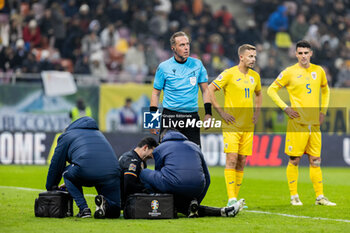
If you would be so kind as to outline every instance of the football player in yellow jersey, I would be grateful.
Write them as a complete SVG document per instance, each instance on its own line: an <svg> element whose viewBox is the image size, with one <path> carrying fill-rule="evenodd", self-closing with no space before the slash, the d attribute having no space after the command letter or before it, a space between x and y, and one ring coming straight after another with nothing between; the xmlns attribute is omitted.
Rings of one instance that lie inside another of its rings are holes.
<svg viewBox="0 0 350 233"><path fill-rule="evenodd" d="M296 56L299 62L283 70L276 79L270 86L267 93L272 99L289 117L286 135L285 152L289 157L289 162L287 168L287 176L291 199L291 204L297 206L302 206L297 190L298 172L298 166L301 158L304 153L308 155L310 167L310 176L316 195L316 205L336 206L336 204L329 201L323 194L323 185L322 174L320 166L321 160L320 156L321 152L321 137L320 126L323 122L325 117L329 101L329 89L325 73L322 67L311 63L310 60L313 53L309 42L303 40L296 43ZM278 96L277 91L284 86L286 87L290 97L291 106L289 106ZM320 91L322 95L321 100L321 107L319 103Z"/></svg>
<svg viewBox="0 0 350 233"><path fill-rule="evenodd" d="M253 141L254 125L257 121L259 115L262 102L261 85L259 74L253 70L256 60L256 48L248 44L244 44L238 48L238 53L240 61L238 65L223 71L209 86L209 91L211 98L212 104L216 110L224 120L223 125L224 151L226 155L225 180L228 197L228 206L233 205L237 200L237 198L243 178L243 173L246 160L246 157L252 155L252 145ZM215 92L222 89L224 90L225 100L224 109L220 107L215 96ZM254 107L253 93L255 93L255 112Z"/></svg>

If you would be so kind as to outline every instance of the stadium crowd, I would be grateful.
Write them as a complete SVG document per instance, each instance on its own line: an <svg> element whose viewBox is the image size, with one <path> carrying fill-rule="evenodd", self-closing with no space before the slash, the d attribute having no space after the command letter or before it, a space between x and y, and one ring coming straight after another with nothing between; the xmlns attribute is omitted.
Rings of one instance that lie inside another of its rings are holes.
<svg viewBox="0 0 350 233"><path fill-rule="evenodd" d="M37 73L44 70L65 70L78 74L92 75L111 82L118 81L144 82L146 76L153 76L159 63L171 56L169 38L174 32L182 30L191 35L191 56L201 59L210 77L215 77L224 69L238 63L238 58L236 52L239 45L249 43L256 45L258 50L258 58L256 70L260 72L263 79L274 79L284 65L291 64L290 58L294 57L295 42L303 38L310 41L314 49L313 63L322 65L326 71L330 86L343 87L350 87L350 0L304 0L290 1L268 0L243 0L247 17L246 25L238 25L236 17L223 5L217 12L203 0L42 0L12 0L7 2L0 12L0 39L1 43L0 66L3 78L14 73Z"/></svg>

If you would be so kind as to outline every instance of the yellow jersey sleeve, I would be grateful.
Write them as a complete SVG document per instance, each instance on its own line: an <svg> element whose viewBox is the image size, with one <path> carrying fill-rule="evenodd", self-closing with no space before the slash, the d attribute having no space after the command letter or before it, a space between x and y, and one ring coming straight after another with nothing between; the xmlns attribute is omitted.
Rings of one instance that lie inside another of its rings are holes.
<svg viewBox="0 0 350 233"><path fill-rule="evenodd" d="M230 78L232 75L228 72L226 71L228 70L224 70L212 83L216 88L220 90L225 87L230 79Z"/></svg>
<svg viewBox="0 0 350 233"><path fill-rule="evenodd" d="M261 91L261 79L259 75L257 77L257 84L255 88L255 92L257 92Z"/></svg>
<svg viewBox="0 0 350 233"><path fill-rule="evenodd" d="M275 82L278 86L283 87L288 85L289 83L290 75L289 75L287 70L285 70L281 72L276 79Z"/></svg>
<svg viewBox="0 0 350 233"><path fill-rule="evenodd" d="M321 71L321 90L321 111L324 115L325 114L327 113L328 105L329 105L330 91L328 85L328 83L325 72L322 68Z"/></svg>
<svg viewBox="0 0 350 233"><path fill-rule="evenodd" d="M321 73L320 71L321 75L321 87L324 87L328 85L328 80L327 82L326 74L323 68L321 68Z"/></svg>
<svg viewBox="0 0 350 233"><path fill-rule="evenodd" d="M273 82L269 87L267 91L267 93L270 97L275 103L275 104L283 110L285 110L286 106L287 108L288 106L280 97L277 92L278 92L278 90L282 88L277 82Z"/></svg>

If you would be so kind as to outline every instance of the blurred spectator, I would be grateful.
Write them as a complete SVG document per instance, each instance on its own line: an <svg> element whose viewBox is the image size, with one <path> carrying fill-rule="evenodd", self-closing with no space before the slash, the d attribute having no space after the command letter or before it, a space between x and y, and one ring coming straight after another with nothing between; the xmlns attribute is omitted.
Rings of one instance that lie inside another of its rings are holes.
<svg viewBox="0 0 350 233"><path fill-rule="evenodd" d="M26 47L30 48L39 47L41 42L41 35L39 27L38 28L36 20L32 19L32 20L28 22L28 24L24 27L23 32L23 38L26 44Z"/></svg>
<svg viewBox="0 0 350 233"><path fill-rule="evenodd" d="M14 67L15 69L20 71L27 56L27 51L25 49L24 43L23 39L18 39L16 43L16 49L14 57Z"/></svg>
<svg viewBox="0 0 350 233"><path fill-rule="evenodd" d="M35 55L33 53L29 52L27 56L26 60L23 61L22 72L25 73L36 73L40 72L39 65L35 58Z"/></svg>
<svg viewBox="0 0 350 233"><path fill-rule="evenodd" d="M137 82L143 81L148 72L148 68L146 64L146 60L144 51L144 47L142 43L140 43L134 42L128 50L126 54L125 55L123 66L124 70L130 74L132 79L128 81L139 81Z"/></svg>
<svg viewBox="0 0 350 233"><path fill-rule="evenodd" d="M100 51L99 51L91 54L90 59L90 70L92 75L99 78L106 79L108 75L108 71L106 65L104 61L102 52Z"/></svg>
<svg viewBox="0 0 350 233"><path fill-rule="evenodd" d="M269 53L268 55L269 44L267 43L263 43L265 44L257 44L256 47L258 56L257 57L257 65L262 71L268 64Z"/></svg>
<svg viewBox="0 0 350 233"><path fill-rule="evenodd" d="M215 18L218 19L218 24L222 24L227 27L229 27L231 25L231 21L233 18L232 14L228 11L228 9L226 5L223 5L220 10L217 11L214 15Z"/></svg>
<svg viewBox="0 0 350 233"><path fill-rule="evenodd" d="M17 15L13 15L15 16L11 17L10 24L9 35L10 45L13 46L15 45L18 39L22 39L23 38L22 33L22 28L19 16Z"/></svg>
<svg viewBox="0 0 350 233"><path fill-rule="evenodd" d="M101 33L100 35L101 39L102 46L105 47L113 47L119 39L120 37L118 32L115 28L113 24L109 24L108 27L104 28Z"/></svg>
<svg viewBox="0 0 350 233"><path fill-rule="evenodd" d="M97 7L96 12L95 19L98 20L101 29L106 28L110 22L109 23L108 17L105 11L105 7L103 3L100 3Z"/></svg>
<svg viewBox="0 0 350 233"><path fill-rule="evenodd" d="M128 21L128 17L127 13L123 11L120 1L113 1L113 3L109 6L105 12L107 15L110 23L115 23L119 21L124 22L124 23ZM137 12L136 10L135 14Z"/></svg>
<svg viewBox="0 0 350 233"><path fill-rule="evenodd" d="M131 24L131 28L132 32L136 34L139 37L143 38L147 36L149 32L148 24L147 13L146 11L137 11L139 12L135 12L133 16L133 20Z"/></svg>
<svg viewBox="0 0 350 233"><path fill-rule="evenodd" d="M120 121L121 125L127 126L128 125L136 125L137 123L137 115L135 111L131 108L132 100L131 98L126 98L125 103L125 104L121 110L120 111Z"/></svg>
<svg viewBox="0 0 350 233"><path fill-rule="evenodd" d="M274 57L269 57L268 61L268 65L265 67L261 69L261 73L260 73L262 78L265 79L276 79L279 74L280 71L279 70L277 67L276 60Z"/></svg>
<svg viewBox="0 0 350 233"><path fill-rule="evenodd" d="M84 4L80 6L79 11L79 17L80 27L84 34L88 32L88 28L90 21L91 16L90 15L90 7L86 4Z"/></svg>
<svg viewBox="0 0 350 233"><path fill-rule="evenodd" d="M309 21L310 25L310 26L304 38L304 39L308 40L313 47L317 49L319 49L321 45L320 42L320 31L319 31L321 23L320 22L320 16L318 15L313 15Z"/></svg>
<svg viewBox="0 0 350 233"><path fill-rule="evenodd" d="M88 55L101 50L102 46L100 39L96 33L92 31L82 39L82 50L83 54Z"/></svg>
<svg viewBox="0 0 350 233"><path fill-rule="evenodd" d="M78 17L73 17L70 22L72 22L68 25L67 32L67 37L65 38L62 55L63 58L67 58L71 59L75 61L77 56L80 56L76 53L81 50L81 39L83 35L83 33L81 29L80 28L80 22Z"/></svg>
<svg viewBox="0 0 350 233"><path fill-rule="evenodd" d="M148 41L145 47L145 50L146 64L148 68L150 76L154 76L159 63L160 63L159 57L157 55L154 48L156 47L156 42L150 41Z"/></svg>
<svg viewBox="0 0 350 233"><path fill-rule="evenodd" d="M89 62L89 57L85 55L86 56L80 56L75 64L74 68L74 72L78 74L91 74Z"/></svg>
<svg viewBox="0 0 350 233"><path fill-rule="evenodd" d="M174 2L173 9L170 13L169 16L169 21L177 21L179 24L179 28L181 28L188 24L188 12L186 12L186 2L185 4L184 0L179 0ZM170 43L165 43L168 44Z"/></svg>
<svg viewBox="0 0 350 233"><path fill-rule="evenodd" d="M53 70L53 66L54 67L52 63L50 62L49 57L49 51L45 50L44 49L41 53L41 57L39 63L39 70L42 71Z"/></svg>
<svg viewBox="0 0 350 233"><path fill-rule="evenodd" d="M73 17L75 15L79 12L79 8L76 5L76 1L74 0L68 0L64 5L63 9L64 9L65 16L69 18Z"/></svg>
<svg viewBox="0 0 350 233"><path fill-rule="evenodd" d="M57 48L60 52L61 54L63 51L63 47L64 41L66 37L66 26L65 22L64 13L62 7L56 3L53 3L51 7L52 13L52 21L53 31L53 35L55 39L55 48Z"/></svg>
<svg viewBox="0 0 350 233"><path fill-rule="evenodd" d="M89 30L90 32L94 32L95 34L99 34L100 30L100 24L98 20L95 19L91 21L89 25Z"/></svg>
<svg viewBox="0 0 350 233"><path fill-rule="evenodd" d="M167 15L165 12L161 11L156 11L150 20L148 26L148 28L150 32L154 38L162 38L167 31L168 27L168 22Z"/></svg>
<svg viewBox="0 0 350 233"><path fill-rule="evenodd" d="M7 71L11 71L15 68L14 59L15 55L13 49L10 47L4 47L1 49L0 56L0 68L1 70L6 72Z"/></svg>
<svg viewBox="0 0 350 233"><path fill-rule="evenodd" d="M320 39L321 45L322 47L327 41L329 44L329 48L333 51L334 51L338 48L339 44L339 40L333 31L334 30L331 30L322 35Z"/></svg>
<svg viewBox="0 0 350 233"><path fill-rule="evenodd" d="M297 15L297 16L292 22L290 30L290 35L293 42L295 43L304 38L309 27L308 23L306 22L305 15L301 13Z"/></svg>
<svg viewBox="0 0 350 233"><path fill-rule="evenodd" d="M277 10L270 15L268 20L267 23L267 27L269 31L268 38L271 42L272 41L275 39L275 34L278 32L287 31L289 26L288 17L287 13L288 13L287 9L284 5L280 5Z"/></svg>
<svg viewBox="0 0 350 233"><path fill-rule="evenodd" d="M337 76L337 80L335 84L335 87L350 87L350 60L346 60L348 61L342 62L341 68Z"/></svg>
<svg viewBox="0 0 350 233"><path fill-rule="evenodd" d="M158 0L158 4L154 7L154 10L157 12L162 12L166 14L167 15L171 12L172 8L172 5L170 0Z"/></svg>
<svg viewBox="0 0 350 233"><path fill-rule="evenodd" d="M214 34L209 37L209 42L206 46L205 52L206 51L208 53L214 53L220 56L222 56L224 53L224 49L222 45L222 37L218 34Z"/></svg>
<svg viewBox="0 0 350 233"><path fill-rule="evenodd" d="M239 44L250 44L255 45L259 43L261 43L262 39L261 37L261 33L257 30L255 21L253 19L249 19L247 22L247 28L240 33L238 41L239 41Z"/></svg>
<svg viewBox="0 0 350 233"><path fill-rule="evenodd" d="M46 46L42 46L45 47L46 47L49 45L50 41L54 34L53 23L51 9L46 9L44 13L44 15L39 21L39 25L41 34L43 38L43 44L44 42Z"/></svg>
<svg viewBox="0 0 350 233"><path fill-rule="evenodd" d="M7 47L5 46L9 46L10 38L9 39L10 30L9 19L7 14L1 13L0 14L0 37L1 45Z"/></svg>

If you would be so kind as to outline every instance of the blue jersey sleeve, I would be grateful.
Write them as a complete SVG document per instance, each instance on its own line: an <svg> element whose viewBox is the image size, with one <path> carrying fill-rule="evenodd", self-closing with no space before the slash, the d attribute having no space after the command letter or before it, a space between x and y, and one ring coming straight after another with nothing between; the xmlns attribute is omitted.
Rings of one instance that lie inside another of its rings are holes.
<svg viewBox="0 0 350 233"><path fill-rule="evenodd" d="M158 68L155 75L154 83L153 87L158 90L162 90L164 86L165 80L165 76L163 71L159 66Z"/></svg>
<svg viewBox="0 0 350 233"><path fill-rule="evenodd" d="M200 72L198 80L198 83L203 83L208 82L208 77L207 72L205 68L201 62L200 61L200 65L201 67Z"/></svg>

